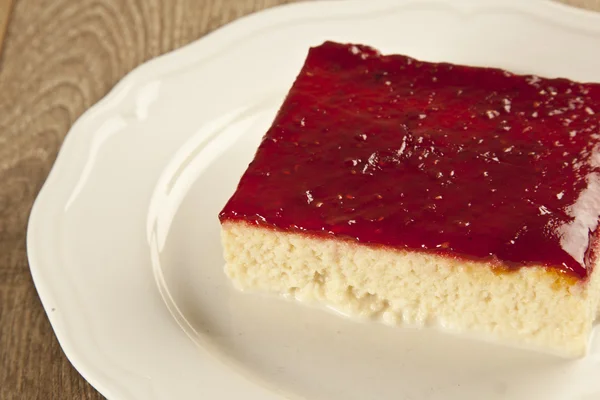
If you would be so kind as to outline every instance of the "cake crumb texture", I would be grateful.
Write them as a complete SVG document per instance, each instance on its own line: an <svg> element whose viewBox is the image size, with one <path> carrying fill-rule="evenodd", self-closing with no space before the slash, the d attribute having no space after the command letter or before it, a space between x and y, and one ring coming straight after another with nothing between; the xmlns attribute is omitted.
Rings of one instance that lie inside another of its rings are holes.
<svg viewBox="0 0 600 400"><path fill-rule="evenodd" d="M597 312L600 295L600 278L596 267L587 281L573 280L552 269L536 266L500 273L480 262L452 258L432 254L383 248L334 239L325 239L249 225L243 222L225 221L222 226L222 239L226 264L226 273L238 289L294 296L300 300L330 306L350 316L382 320L388 324L437 325L446 331L462 333L513 345L528 347L569 357L584 356Z"/></svg>

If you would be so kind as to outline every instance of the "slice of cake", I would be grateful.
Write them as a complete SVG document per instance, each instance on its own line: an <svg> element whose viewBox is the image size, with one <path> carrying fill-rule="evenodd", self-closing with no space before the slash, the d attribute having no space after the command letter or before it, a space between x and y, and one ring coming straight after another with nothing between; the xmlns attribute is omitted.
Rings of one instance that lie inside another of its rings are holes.
<svg viewBox="0 0 600 400"><path fill-rule="evenodd" d="M422 62L400 55L382 55L369 47L328 42L311 49L304 66L233 195L220 214L227 274L239 289L286 294L326 304L353 315L381 318L389 323L438 324L446 329L574 357L584 355L600 300L597 235L600 202L600 85L519 75L497 69Z"/></svg>

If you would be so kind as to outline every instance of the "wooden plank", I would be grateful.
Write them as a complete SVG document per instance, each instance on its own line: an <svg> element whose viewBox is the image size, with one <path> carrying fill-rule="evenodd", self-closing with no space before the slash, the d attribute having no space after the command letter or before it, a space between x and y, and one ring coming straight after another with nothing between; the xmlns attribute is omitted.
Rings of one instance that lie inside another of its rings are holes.
<svg viewBox="0 0 600 400"><path fill-rule="evenodd" d="M8 25L9 17L11 13L13 2L13 0L0 0L0 57L2 53L3 44L6 31Z"/></svg>

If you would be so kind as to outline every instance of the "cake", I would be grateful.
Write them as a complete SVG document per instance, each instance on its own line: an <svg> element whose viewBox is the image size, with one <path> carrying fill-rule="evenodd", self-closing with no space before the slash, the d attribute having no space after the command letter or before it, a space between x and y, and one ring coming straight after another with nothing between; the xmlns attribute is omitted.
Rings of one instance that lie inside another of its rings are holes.
<svg viewBox="0 0 600 400"><path fill-rule="evenodd" d="M600 300L597 229L600 210L600 84L516 74L499 69L424 62L402 55L384 55L367 46L328 42L310 49L303 67L230 200L219 215L227 274L238 289L287 295L332 307L350 315L397 324L431 325L483 339L573 357L585 356Z"/></svg>

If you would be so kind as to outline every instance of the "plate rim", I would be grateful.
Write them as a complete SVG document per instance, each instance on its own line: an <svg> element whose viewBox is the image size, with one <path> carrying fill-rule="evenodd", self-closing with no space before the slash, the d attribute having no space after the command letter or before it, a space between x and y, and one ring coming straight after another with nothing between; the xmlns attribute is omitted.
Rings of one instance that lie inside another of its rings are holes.
<svg viewBox="0 0 600 400"><path fill-rule="evenodd" d="M29 268L37 293L57 339L66 357L80 375L105 397L112 398L114 394L114 382L119 375L115 373L112 379L100 371L93 358L101 349L78 348L77 343L73 338L78 332L69 326L70 321L52 313L59 303L58 286L44 274L56 266L57 253L44 245L44 238L39 238L39 227L55 214L61 194L73 186L69 179L63 179L67 169L80 170L84 159L72 157L78 151L87 155L91 145L91 136L86 134L86 126L104 114L118 108L129 91L151 79L158 79L174 71L181 71L203 59L209 59L212 55L207 56L201 51L203 45L221 41L237 42L232 46L240 46L246 34L264 26L271 27L274 21L293 20L309 11L317 10L322 13L334 15L339 12L339 0L327 0L316 2L305 1L277 6L250 14L226 24L194 41L179 48L142 63L129 72L101 99L82 114L74 123L65 136L52 167L33 204L27 226L26 245ZM522 12L538 18L544 18L569 28L588 31L600 35L600 13L571 6L552 0L532 0L525 2L518 0L488 0L484 1L470 0L427 0L429 4L448 7L468 12L493 6L498 6L504 9ZM424 3L418 0L382 0L378 2L365 3L360 0L347 0L344 4L347 10L366 9L370 10L394 8ZM71 297L76 300L77 294Z"/></svg>

